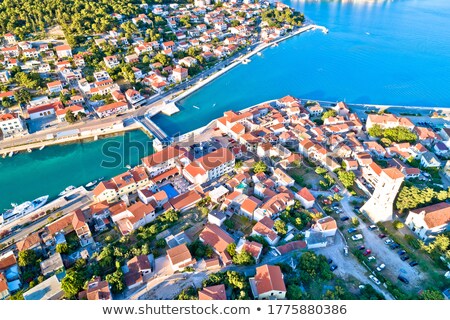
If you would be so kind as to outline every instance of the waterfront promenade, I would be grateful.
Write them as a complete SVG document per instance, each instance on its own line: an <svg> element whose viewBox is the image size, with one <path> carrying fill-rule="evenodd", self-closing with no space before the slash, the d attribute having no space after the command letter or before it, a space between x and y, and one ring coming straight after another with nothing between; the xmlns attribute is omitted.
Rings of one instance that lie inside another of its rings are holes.
<svg viewBox="0 0 450 320"><path fill-rule="evenodd" d="M107 134L117 134L124 131L138 129L142 127L138 124L131 126L124 126L122 130L109 130L109 132L98 132L100 129L112 126L116 123L128 119L133 118L143 121L144 130L150 132L161 140L165 139L169 136L151 120L152 116L164 111L165 105L170 103L174 103L180 100L196 91L240 64L244 61L252 56L276 43L283 41L307 31L316 29L327 30L323 27L312 24L300 28L291 33L272 42L266 43L257 43L249 47L249 52L241 56L242 52L218 63L213 67L205 71L178 85L172 89L162 94L158 94L149 98L146 105L138 109L129 110L119 117L109 117L100 119L86 120L72 125L62 124L55 128L51 128L27 135L4 140L0 142L0 154L5 156L12 152L26 151L28 148L33 149L45 146L79 141L85 139L96 139ZM48 139L48 135L55 135L66 130L77 130L85 132L84 136L74 136L63 139ZM141 120L146 115L147 120Z"/></svg>

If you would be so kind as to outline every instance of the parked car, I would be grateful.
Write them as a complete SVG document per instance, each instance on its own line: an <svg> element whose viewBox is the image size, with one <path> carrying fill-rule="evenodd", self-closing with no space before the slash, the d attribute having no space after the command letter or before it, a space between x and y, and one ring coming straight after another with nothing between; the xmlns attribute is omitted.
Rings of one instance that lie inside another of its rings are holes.
<svg viewBox="0 0 450 320"><path fill-rule="evenodd" d="M397 253L401 256L407 253L406 252L406 251L402 249L397 252Z"/></svg>
<svg viewBox="0 0 450 320"><path fill-rule="evenodd" d="M409 259L409 256L405 255L403 255L403 257L402 255L400 259L403 261L405 261Z"/></svg>
<svg viewBox="0 0 450 320"><path fill-rule="evenodd" d="M333 265L330 266L330 270L333 271L337 269L338 267L338 266L333 264Z"/></svg>
<svg viewBox="0 0 450 320"><path fill-rule="evenodd" d="M357 248L360 250L364 250L365 248L365 246L363 245L361 245Z"/></svg>
<svg viewBox="0 0 450 320"><path fill-rule="evenodd" d="M381 283L375 276L371 275L369 275L369 277L375 284L380 285Z"/></svg>
<svg viewBox="0 0 450 320"><path fill-rule="evenodd" d="M383 242L387 245L391 245L390 244L394 243L394 241L390 239L387 239Z"/></svg>
<svg viewBox="0 0 450 320"><path fill-rule="evenodd" d="M412 261L408 264L412 267L416 266L419 264L415 261Z"/></svg>
<svg viewBox="0 0 450 320"><path fill-rule="evenodd" d="M353 228L350 228L346 231L350 234L353 233L357 231L357 229L352 227Z"/></svg>
<svg viewBox="0 0 450 320"><path fill-rule="evenodd" d="M379 228L375 225L371 225L367 228L372 231L373 231Z"/></svg>
<svg viewBox="0 0 450 320"><path fill-rule="evenodd" d="M362 254L365 256L369 255L371 252L371 251L372 250L369 249L365 250L366 251Z"/></svg>
<svg viewBox="0 0 450 320"><path fill-rule="evenodd" d="M344 255L347 256L348 256L349 252L348 250L348 246L345 246L343 250L344 251Z"/></svg>
<svg viewBox="0 0 450 320"><path fill-rule="evenodd" d="M357 235L354 235L350 238L354 241L355 241L363 239L363 236L360 234L355 234Z"/></svg>
<svg viewBox="0 0 450 320"><path fill-rule="evenodd" d="M368 261L375 261L376 259L376 257L372 255L373 256L369 256L368 258Z"/></svg>
<svg viewBox="0 0 450 320"><path fill-rule="evenodd" d="M332 259L328 259L327 262L328 264L332 264L333 260Z"/></svg>
<svg viewBox="0 0 450 320"><path fill-rule="evenodd" d="M385 264L381 264L375 269L379 272L380 272L385 269L386 265Z"/></svg>
<svg viewBox="0 0 450 320"><path fill-rule="evenodd" d="M407 284L409 284L409 280L403 276L401 275L399 275L398 277L398 281L399 280L404 283Z"/></svg>
<svg viewBox="0 0 450 320"><path fill-rule="evenodd" d="M392 243L390 246L391 249L394 250L400 247L400 245L396 243Z"/></svg>
<svg viewBox="0 0 450 320"><path fill-rule="evenodd" d="M382 233L377 236L381 239L382 239L386 237L386 235Z"/></svg>
<svg viewBox="0 0 450 320"><path fill-rule="evenodd" d="M347 216L343 216L339 219L342 221L346 221L349 220L349 217Z"/></svg>

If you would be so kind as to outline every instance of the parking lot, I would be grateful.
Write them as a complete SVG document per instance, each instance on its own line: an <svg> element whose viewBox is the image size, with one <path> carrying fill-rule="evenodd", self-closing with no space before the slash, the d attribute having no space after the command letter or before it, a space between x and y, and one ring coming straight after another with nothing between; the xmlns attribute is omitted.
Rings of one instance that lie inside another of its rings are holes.
<svg viewBox="0 0 450 320"><path fill-rule="evenodd" d="M355 241L349 240L349 244L355 247L365 245L364 251L368 249L372 251L369 256L374 256L376 259L369 262L369 265L373 271L379 264L385 264L386 268L380 273L393 283L406 291L412 292L416 292L422 288L422 284L426 279L426 274L421 272L417 266L413 267L408 264L413 260L401 261L398 251L402 248L392 249L384 243L388 238L381 239L379 236L381 232L378 229L374 230L369 230L368 226L359 218L360 223L355 232L350 234L346 231L353 226L350 218L357 217L357 216L349 202L347 195L341 202L343 213L341 215L347 215L350 219L345 222L338 221L345 226L344 234L350 240L351 235L361 234L364 239ZM404 284L397 279L400 274L409 281L409 284Z"/></svg>

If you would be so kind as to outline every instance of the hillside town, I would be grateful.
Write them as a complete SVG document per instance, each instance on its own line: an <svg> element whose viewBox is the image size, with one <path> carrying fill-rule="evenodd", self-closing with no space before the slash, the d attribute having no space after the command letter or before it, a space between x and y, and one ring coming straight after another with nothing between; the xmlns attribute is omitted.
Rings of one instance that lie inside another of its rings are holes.
<svg viewBox="0 0 450 320"><path fill-rule="evenodd" d="M201 300L252 299L449 299L450 233L450 164L449 160L450 128L433 126L432 121L415 123L409 116L397 116L387 112L367 113L361 118L342 101L330 107L288 96L239 111L228 111L198 134L189 139L176 142L142 158L140 164L110 179L101 181L92 191L92 202L69 212L62 212L38 230L33 230L23 239L13 239L7 232L2 235L9 240L0 257L0 297L29 300L66 299L108 300L113 299L197 299Z"/></svg>
<svg viewBox="0 0 450 320"><path fill-rule="evenodd" d="M84 42L72 44L64 39L25 39L9 32L3 36L0 47L0 140L17 139L23 136L57 127L66 128L67 124L120 115L129 110L135 110L163 97L174 89L191 79L201 80L212 73L223 68L258 44L270 42L291 33L305 22L303 15L281 3L271 5L267 2L235 1L214 4L207 0L199 0L191 4L135 5L136 15L111 14L110 19L114 20L114 28L106 32L84 37ZM44 139L60 139L75 133L68 128L62 135L52 134Z"/></svg>

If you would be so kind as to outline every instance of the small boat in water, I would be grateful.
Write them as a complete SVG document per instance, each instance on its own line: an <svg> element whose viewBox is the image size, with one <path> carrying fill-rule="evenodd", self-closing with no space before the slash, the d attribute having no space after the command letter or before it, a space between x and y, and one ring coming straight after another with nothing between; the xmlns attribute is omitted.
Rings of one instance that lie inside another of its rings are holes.
<svg viewBox="0 0 450 320"><path fill-rule="evenodd" d="M199 107L194 105L193 108L197 109L201 109Z"/></svg>
<svg viewBox="0 0 450 320"><path fill-rule="evenodd" d="M70 186L69 186L63 190L63 191L59 193L60 198L61 197L65 195L69 192L75 190L76 188L76 187L72 185Z"/></svg>
<svg viewBox="0 0 450 320"><path fill-rule="evenodd" d="M103 178L105 177L100 177L97 181L99 182L105 179Z"/></svg>
<svg viewBox="0 0 450 320"><path fill-rule="evenodd" d="M97 180L93 180L95 181L92 181L86 184L85 186L86 188L90 188L96 185L98 181Z"/></svg>
<svg viewBox="0 0 450 320"><path fill-rule="evenodd" d="M2 214L3 221L7 221L11 218L24 216L32 212L33 212L44 205L47 201L49 197L50 196L46 195L38 198L32 201L27 201L19 205L20 204L11 203L11 204L13 208L6 211Z"/></svg>
<svg viewBox="0 0 450 320"><path fill-rule="evenodd" d="M27 150L28 153L31 153L32 151L31 147L30 149L29 147Z"/></svg>
<svg viewBox="0 0 450 320"><path fill-rule="evenodd" d="M131 166L130 165L126 165L125 167L130 170L131 168Z"/></svg>
<svg viewBox="0 0 450 320"><path fill-rule="evenodd" d="M10 157L12 157L14 154L14 152L12 151L7 155Z"/></svg>
<svg viewBox="0 0 450 320"><path fill-rule="evenodd" d="M257 55L260 56L263 54L261 52L257 52Z"/></svg>
<svg viewBox="0 0 450 320"><path fill-rule="evenodd" d="M40 147L39 150L43 150L45 147L45 145L44 145Z"/></svg>

